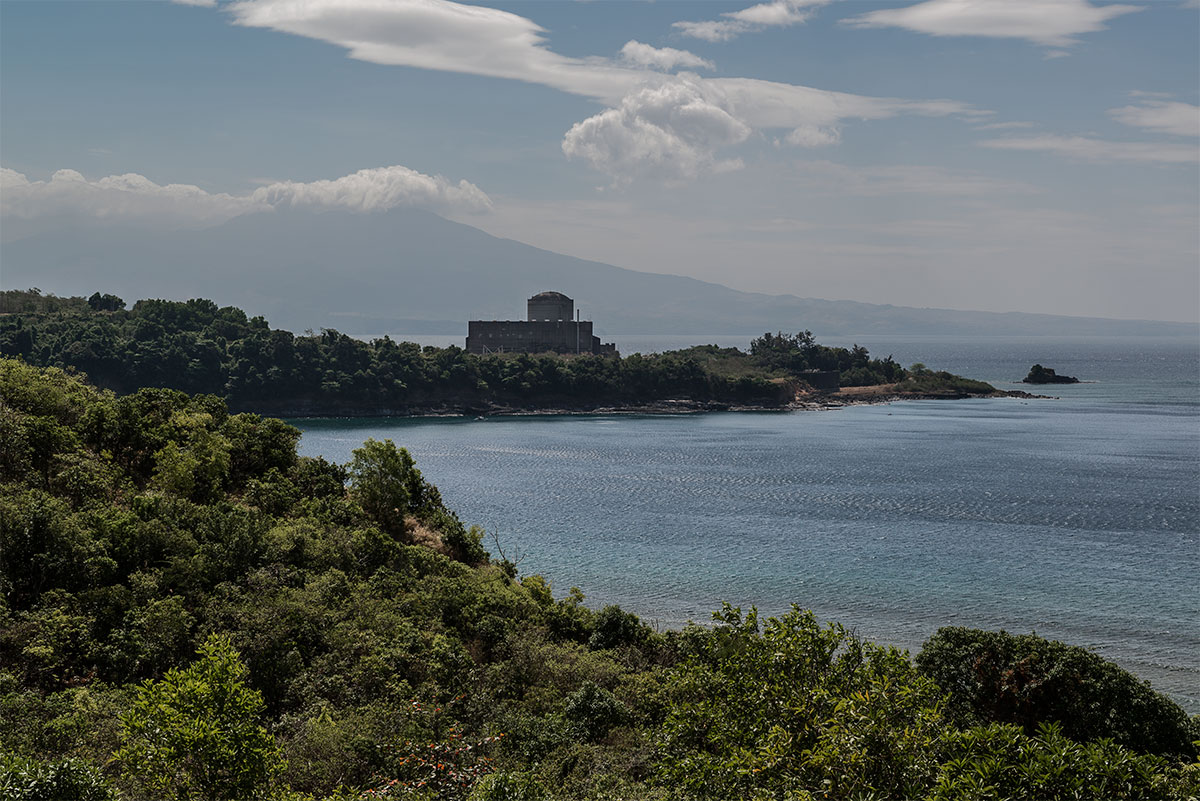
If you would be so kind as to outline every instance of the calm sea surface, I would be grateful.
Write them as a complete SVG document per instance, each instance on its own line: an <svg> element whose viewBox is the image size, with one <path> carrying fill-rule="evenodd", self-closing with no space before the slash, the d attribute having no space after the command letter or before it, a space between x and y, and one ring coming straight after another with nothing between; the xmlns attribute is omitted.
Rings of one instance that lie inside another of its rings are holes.
<svg viewBox="0 0 1200 801"><path fill-rule="evenodd" d="M1034 361L1093 383L1046 388L1057 400L918 401L817 412L708 414L682 417L618 416L410 420L309 419L292 421L304 431L300 452L345 462L366 437L389 438L408 449L462 519L495 533L509 558L519 557L521 573L544 573L559 594L579 585L594 606L615 602L665 627L706 620L723 601L776 614L795 602L875 640L915 649L942 624L1031 632L1094 648L1173 696L1194 714L1200 711L1200 344L1190 339L1105 340L908 337L877 341L865 336L856 341L906 364L918 361L1012 389ZM622 352L661 350L701 342L746 347L745 339L725 337L615 337ZM446 338L392 336L436 344Z"/></svg>

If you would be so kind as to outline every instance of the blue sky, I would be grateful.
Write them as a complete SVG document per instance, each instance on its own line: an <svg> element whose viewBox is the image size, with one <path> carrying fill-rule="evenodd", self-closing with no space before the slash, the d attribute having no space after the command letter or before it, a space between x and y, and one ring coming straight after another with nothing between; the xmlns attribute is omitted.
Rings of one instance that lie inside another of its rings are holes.
<svg viewBox="0 0 1200 801"><path fill-rule="evenodd" d="M1103 3L1084 0L932 0L877 3L854 0L769 0L765 2L527 2L463 5L435 0L266 0L192 4L160 2L4 2L0 3L0 161L5 171L0 207L5 238L135 217L157 226L204 226L285 203L349 207L367 213L395 205L423 206L503 237L636 269L693 276L748 290L909 305L1179 320L1200 319L1200 110L1200 14L1194 1Z"/></svg>

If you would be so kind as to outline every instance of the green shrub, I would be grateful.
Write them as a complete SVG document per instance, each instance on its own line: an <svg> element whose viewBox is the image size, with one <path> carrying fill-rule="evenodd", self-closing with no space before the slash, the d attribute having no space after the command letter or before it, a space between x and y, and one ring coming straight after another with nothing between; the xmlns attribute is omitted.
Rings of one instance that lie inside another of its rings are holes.
<svg viewBox="0 0 1200 801"><path fill-rule="evenodd" d="M567 697L564 702L563 711L572 735L579 739L591 742L599 741L615 727L624 724L628 719L628 713L624 706L607 690L591 682L586 682L580 689Z"/></svg>
<svg viewBox="0 0 1200 801"><path fill-rule="evenodd" d="M466 801L542 801L546 797L543 788L533 777L523 774L503 772L498 772L483 777L475 785Z"/></svg>
<svg viewBox="0 0 1200 801"><path fill-rule="evenodd" d="M745 617L729 606L715 618L722 624L710 631L693 629L685 633L686 661L668 675L670 703L662 730L658 781L696 798L780 798L810 792L828 799L862 798L874 793L883 798L909 798L921 794L930 784L937 767L934 746L944 724L939 711L939 692L930 680L918 675L904 653L862 642L838 625L819 626L813 614L796 608L782 617L769 619L761 629L754 610Z"/></svg>
<svg viewBox="0 0 1200 801"><path fill-rule="evenodd" d="M596 615L593 631L588 641L589 647L595 650L613 648L623 645L635 645L645 640L649 631L634 614L625 612L617 605L604 606Z"/></svg>
<svg viewBox="0 0 1200 801"><path fill-rule="evenodd" d="M1197 754L1194 740L1200 740L1200 719L1190 718L1181 707L1128 672L1088 650L1033 635L1020 635L946 626L930 637L915 660L921 671L949 693L946 714L960 727L997 722L1016 724L1031 735L1043 721L1060 722L1064 735L1082 743L1106 737L1135 751L1190 759Z"/></svg>
<svg viewBox="0 0 1200 801"><path fill-rule="evenodd" d="M172 669L161 681L145 683L139 690L131 709L122 717L122 747L115 755L127 775L153 792L166 794L179 801L246 801L268 795L275 778L285 766L273 737L257 722L264 708L260 693L245 686L247 671L227 638L212 635L199 650L200 659L184 670Z"/></svg>
<svg viewBox="0 0 1200 801"><path fill-rule="evenodd" d="M86 762L73 758L42 761L8 753L0 753L0 797L6 801L112 801L116 797L99 770Z"/></svg>
<svg viewBox="0 0 1200 801"><path fill-rule="evenodd" d="M1200 775L1169 768L1160 757L1135 753L1106 739L1081 745L1065 736L1057 723L1041 723L1032 738L1012 724L993 724L949 735L945 747L948 753L929 801L999 801L1003 799L1037 799L1043 801L1182 801L1200 792Z"/></svg>
<svg viewBox="0 0 1200 801"><path fill-rule="evenodd" d="M414 497L414 484L421 480L420 473L416 471L412 457L406 449L396 447L390 439L380 442L369 438L361 448L355 449L349 470L350 480L356 497L364 510L384 531L398 537L404 533L404 519L418 499Z"/></svg>

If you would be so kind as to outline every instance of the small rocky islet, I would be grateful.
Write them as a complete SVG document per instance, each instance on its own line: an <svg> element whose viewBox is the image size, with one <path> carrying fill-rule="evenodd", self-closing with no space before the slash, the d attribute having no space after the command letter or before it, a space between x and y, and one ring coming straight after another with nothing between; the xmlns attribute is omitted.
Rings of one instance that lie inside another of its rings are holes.
<svg viewBox="0 0 1200 801"><path fill-rule="evenodd" d="M1045 367L1039 364L1034 364L1026 376L1021 383L1032 384L1073 384L1080 383L1079 378L1063 375L1058 375L1054 369Z"/></svg>

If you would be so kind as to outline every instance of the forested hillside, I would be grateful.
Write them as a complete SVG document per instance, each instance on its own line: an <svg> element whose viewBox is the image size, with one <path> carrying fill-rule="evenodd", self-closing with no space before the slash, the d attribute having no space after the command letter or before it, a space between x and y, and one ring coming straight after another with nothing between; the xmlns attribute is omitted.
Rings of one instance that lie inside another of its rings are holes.
<svg viewBox="0 0 1200 801"><path fill-rule="evenodd" d="M60 371L0 359L0 797L8 799L471 799L475 801L599 799L1187 799L1200 792L1197 721L1133 676L1087 651L1035 638L958 629L939 631L915 661L799 610L768 620L726 607L711 626L656 632L615 606L592 611L578 589L565 593L486 554L481 532L456 518L402 447L368 440L345 466L296 456L297 430L277 420L229 412L220 398L151 388L120 397Z"/></svg>
<svg viewBox="0 0 1200 801"><path fill-rule="evenodd" d="M142 387L166 387L221 396L235 409L285 415L320 414L408 414L435 411L486 411L490 409L591 408L684 400L706 403L781 406L793 400L807 370L841 370L843 386L908 382L913 391L991 392L992 386L932 371L908 371L889 358L873 359L865 348L834 348L818 345L809 333L766 335L755 340L749 352L705 346L661 354L610 357L512 354L476 356L457 347L433 348L384 338L365 343L333 330L297 336L232 307L219 308L209 300L142 300L126 311L122 299L97 293L89 299L48 298L29 292L7 291L0 300L0 355L17 356L37 366L75 367L98 385L126 393Z"/></svg>

